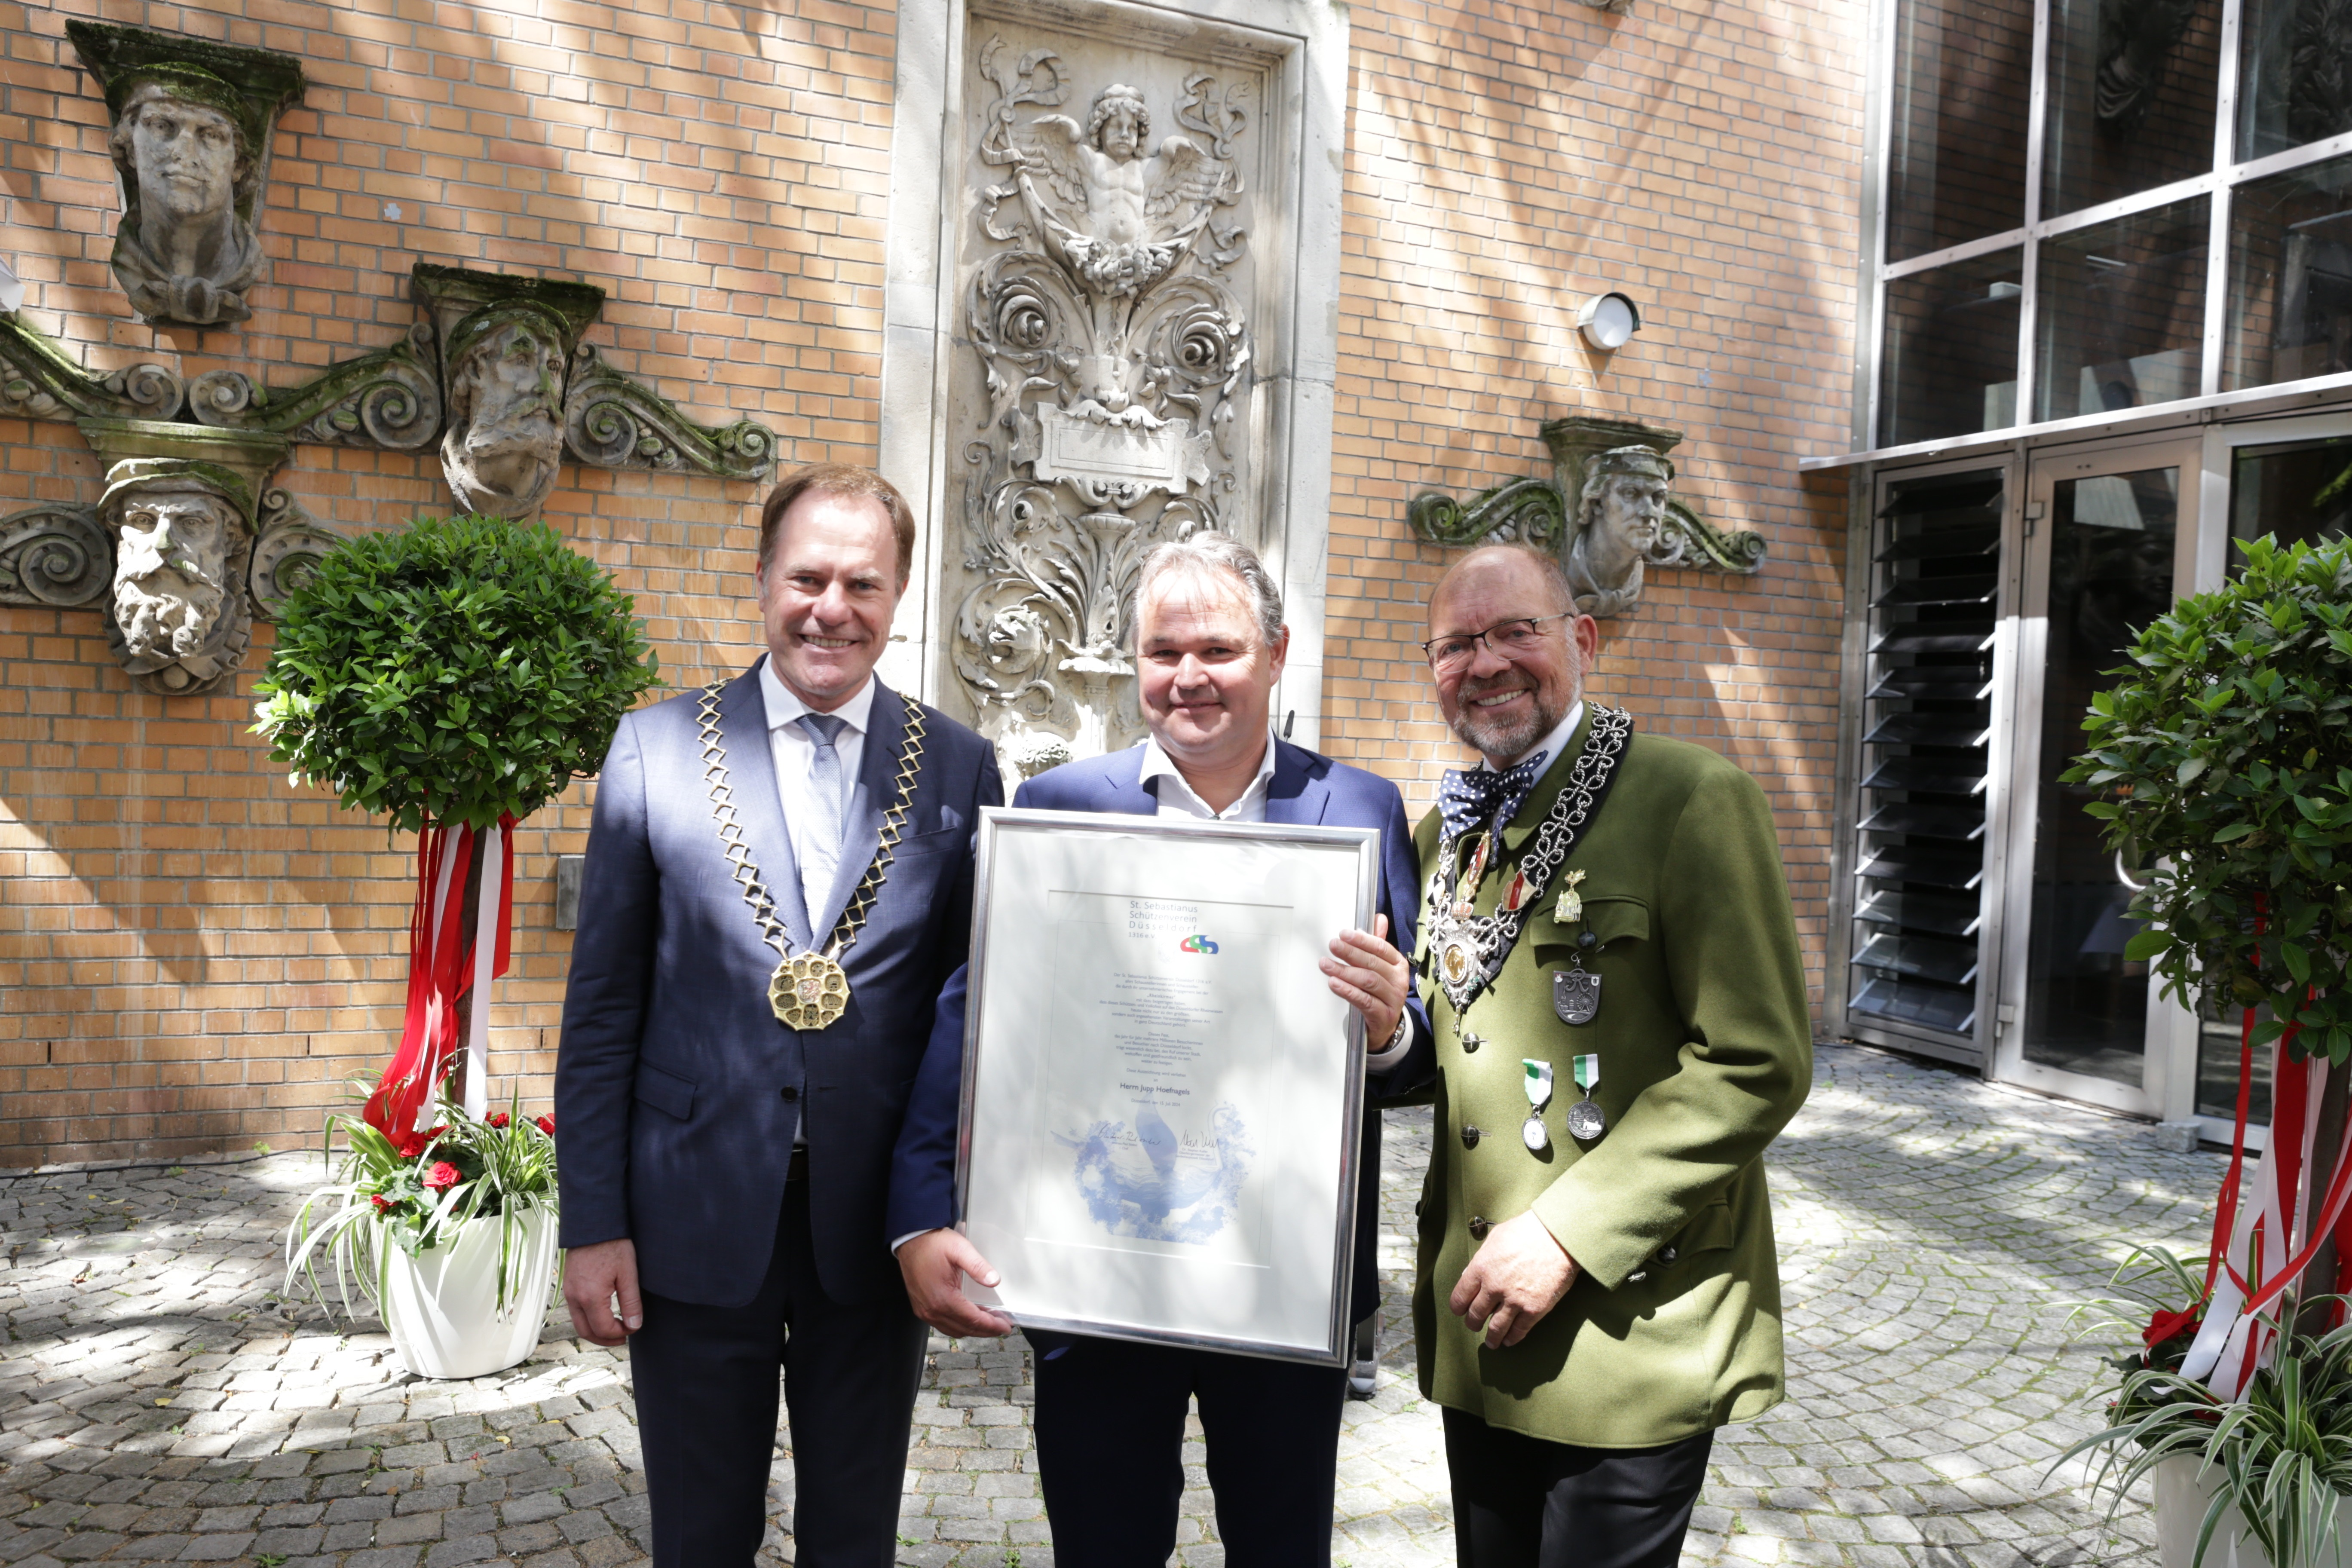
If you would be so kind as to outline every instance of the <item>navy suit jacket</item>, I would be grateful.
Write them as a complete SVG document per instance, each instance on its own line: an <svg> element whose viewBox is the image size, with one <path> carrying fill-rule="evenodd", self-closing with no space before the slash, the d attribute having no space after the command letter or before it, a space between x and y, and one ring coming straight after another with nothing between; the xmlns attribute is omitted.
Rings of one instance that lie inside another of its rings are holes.
<svg viewBox="0 0 2352 1568"><path fill-rule="evenodd" d="M944 982L961 968L968 947L973 847L980 808L1002 803L1002 783L991 746L970 730L924 707L926 738L910 814L877 900L843 963L852 989L845 1014L823 1031L792 1031L775 1018L766 992L779 956L764 939L722 852L704 774L695 691L634 711L621 721L599 778L555 1072L562 1247L633 1238L643 1288L673 1300L725 1307L749 1303L763 1280L777 1230L790 1157L805 1110L812 1237L819 1279L828 1297L853 1303L903 1290L882 1216L893 1148ZM821 948L876 852L906 726L902 700L877 683L833 890L812 932L779 796L756 665L724 689L719 711L733 805L752 860L797 952Z"/></svg>
<svg viewBox="0 0 2352 1568"><path fill-rule="evenodd" d="M1270 823L1380 828L1381 910L1390 921L1389 941L1406 955L1413 952L1418 876L1402 798L1393 784L1276 739L1276 759L1268 791L1265 817ZM887 1230L893 1238L956 1223L954 1179L961 1089L967 975L960 967L944 990L894 1159ZM1055 810L1157 816L1158 797L1139 782L1143 746L1056 767L1021 785L1014 805ZM1367 1105L1360 1150L1351 1320L1360 1321L1378 1305L1377 1258L1381 1125L1378 1111ZM1433 1074L1434 1039L1416 987L1408 992L1413 1046L1403 1061L1370 1081L1368 1099L1404 1091Z"/></svg>

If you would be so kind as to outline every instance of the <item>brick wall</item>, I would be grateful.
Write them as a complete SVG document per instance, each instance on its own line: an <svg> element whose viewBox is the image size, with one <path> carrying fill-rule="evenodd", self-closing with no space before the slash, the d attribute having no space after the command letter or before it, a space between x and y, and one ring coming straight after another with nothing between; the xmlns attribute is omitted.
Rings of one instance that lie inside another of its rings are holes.
<svg viewBox="0 0 2352 1568"><path fill-rule="evenodd" d="M1779 811L1811 963L1823 943L1843 484L1802 489L1793 459L1843 443L1848 401L1859 102L1854 4L1706 12L1643 0L1622 19L1578 7L1382 4L1356 7L1326 738L1334 752L1395 776L1418 808L1455 752L1435 719L1412 641L1444 552L1413 543L1402 519L1409 494L1542 470L1539 420L1580 409L1685 427L1682 491L1721 524L1762 530L1773 558L1760 579L1657 574L1640 617L1613 625L1598 689L1659 730L1714 743L1765 777ZM28 319L102 369L157 360L194 375L224 365L282 384L408 329L407 269L415 259L587 278L612 293L591 342L708 424L749 414L779 431L787 461L873 456L893 28L889 10L803 0L764 10L656 0L625 10L564 0L480 6L108 0L103 16L299 55L313 85L279 124L261 235L276 270L241 331L147 329L134 322L106 267L117 199L101 101L62 37L68 8L0 2L0 249L29 281ZM170 702L130 689L90 614L0 606L0 1164L312 1142L344 1079L376 1070L397 1022L414 844L284 781L244 727L270 635L262 626L233 692ZM757 642L746 586L758 487L568 467L547 518L635 595L673 683L746 663ZM554 856L581 847L590 786L577 785L520 834L514 973L497 991L492 1045L530 1103L545 1100L568 939L551 930ZM324 519L368 529L447 506L433 458L303 447L278 479ZM37 500L96 499L97 464L68 425L0 422L0 512ZM1646 329L1611 363L1582 349L1570 322L1584 294L1609 285L1640 300Z"/></svg>

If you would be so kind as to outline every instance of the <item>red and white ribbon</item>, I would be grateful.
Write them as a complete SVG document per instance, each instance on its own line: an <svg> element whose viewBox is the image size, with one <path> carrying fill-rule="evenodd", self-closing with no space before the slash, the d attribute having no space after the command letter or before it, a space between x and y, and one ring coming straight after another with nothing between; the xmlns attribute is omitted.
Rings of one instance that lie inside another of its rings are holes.
<svg viewBox="0 0 2352 1568"><path fill-rule="evenodd" d="M461 1047L468 1053L465 1110L479 1118L488 1106L489 982L507 972L510 959L514 820L509 815L488 829L427 827L419 837L417 888L411 920L411 963L401 1042L366 1104L364 1118L406 1152L415 1152L431 1131L435 1092ZM473 930L463 929L461 894L478 859L498 867L495 888L485 876ZM470 991L475 999L463 1042L457 1037L457 1002Z"/></svg>

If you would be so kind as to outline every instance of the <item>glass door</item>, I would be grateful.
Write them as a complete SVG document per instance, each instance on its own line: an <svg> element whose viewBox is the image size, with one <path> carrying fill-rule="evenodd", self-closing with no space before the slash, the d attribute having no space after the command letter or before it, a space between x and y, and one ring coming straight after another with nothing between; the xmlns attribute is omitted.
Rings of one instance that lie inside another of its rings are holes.
<svg viewBox="0 0 2352 1568"><path fill-rule="evenodd" d="M2126 959L2134 871L2104 845L2099 823L2083 811L2096 792L2059 779L2087 743L2081 725L2095 692L2113 685L2136 632L2165 611L2193 579L2202 456L2198 439L2168 438L2040 457L2029 468L2019 601L2016 719L1995 1076L2042 1090L2152 1117L2167 1117L2192 1071L2196 1026L2187 1011L2160 1001L2146 963Z"/></svg>

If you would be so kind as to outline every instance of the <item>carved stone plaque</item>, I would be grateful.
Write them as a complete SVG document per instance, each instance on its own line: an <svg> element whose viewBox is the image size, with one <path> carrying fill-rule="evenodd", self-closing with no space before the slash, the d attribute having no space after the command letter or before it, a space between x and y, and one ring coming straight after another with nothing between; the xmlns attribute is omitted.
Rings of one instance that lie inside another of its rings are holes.
<svg viewBox="0 0 2352 1568"><path fill-rule="evenodd" d="M949 479L948 707L961 701L1012 767L1117 749L1140 735L1129 622L1136 570L1153 544L1212 527L1259 543L1254 493L1257 198L1266 142L1257 122L1267 71L1230 52L1206 60L1108 26L1098 34L975 14L964 54L961 199L950 447L961 459Z"/></svg>

